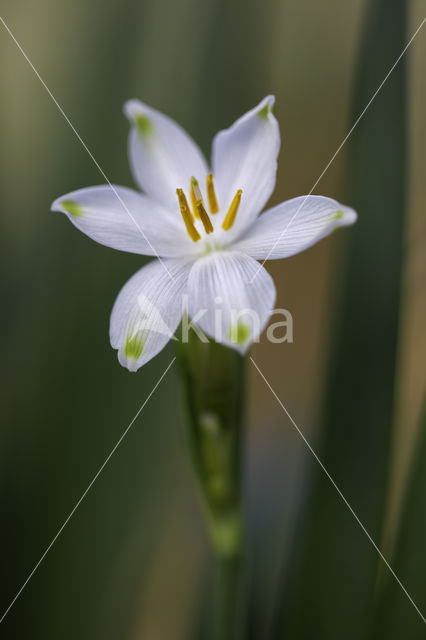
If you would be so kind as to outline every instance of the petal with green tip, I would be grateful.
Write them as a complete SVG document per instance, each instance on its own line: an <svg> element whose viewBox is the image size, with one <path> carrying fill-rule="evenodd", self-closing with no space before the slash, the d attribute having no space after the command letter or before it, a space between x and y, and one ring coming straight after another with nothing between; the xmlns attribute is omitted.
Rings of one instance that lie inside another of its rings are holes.
<svg viewBox="0 0 426 640"><path fill-rule="evenodd" d="M74 226L94 240L106 246L124 251L146 255L172 257L189 254L195 251L194 244L188 236L178 216L151 199L128 188L105 185L77 190L59 198L52 204L52 210L65 213Z"/></svg>
<svg viewBox="0 0 426 640"><path fill-rule="evenodd" d="M129 158L132 171L136 182L144 192L154 199L176 211L176 188L188 189L190 176L196 176L200 181L204 181L209 171L205 160L199 148L189 135L175 122L169 117L137 100L130 100L125 104L124 111L131 125L129 140Z"/></svg>
<svg viewBox="0 0 426 640"><path fill-rule="evenodd" d="M275 288L272 278L256 261L246 255L231 251L221 251L212 253L197 260L191 270L188 281L188 298L189 314L204 332L216 341L231 347L242 353L246 352L263 330L271 315L275 300Z"/></svg>
<svg viewBox="0 0 426 640"><path fill-rule="evenodd" d="M352 209L340 204L335 200L321 196L302 196L282 203L262 214L248 230L234 245L235 249L246 253L258 260L277 259L288 257L296 254L310 247L339 228L351 225L357 220L357 213Z"/></svg>
<svg viewBox="0 0 426 640"><path fill-rule="evenodd" d="M192 262L181 259L166 259L162 265L158 260L152 261L134 274L121 290L114 304L110 321L110 337L112 348L117 349L119 362L131 371L135 371L161 351L174 334L182 318L182 309L184 302L183 294L186 290L187 280Z"/></svg>
<svg viewBox="0 0 426 640"><path fill-rule="evenodd" d="M241 204L233 227L223 235L227 244L242 232L260 213L269 199L275 187L277 160L280 147L280 135L278 123L272 112L275 96L267 96L258 105L241 117L229 128L217 134L213 142L212 165L221 217L225 215L237 191L242 190Z"/></svg>

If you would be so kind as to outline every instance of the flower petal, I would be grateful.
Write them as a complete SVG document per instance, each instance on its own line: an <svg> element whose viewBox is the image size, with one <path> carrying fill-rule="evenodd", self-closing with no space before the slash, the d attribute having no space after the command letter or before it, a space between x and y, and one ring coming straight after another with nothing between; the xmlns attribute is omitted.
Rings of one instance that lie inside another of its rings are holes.
<svg viewBox="0 0 426 640"><path fill-rule="evenodd" d="M199 148L189 135L175 122L160 112L151 108L137 100L130 100L125 104L124 111L132 126L129 137L129 159L134 178L143 191L151 197L169 207L173 205L173 209L179 211L176 193L177 188L189 189L191 176L196 176L202 183L209 172L206 162Z"/></svg>
<svg viewBox="0 0 426 640"><path fill-rule="evenodd" d="M139 254L172 257L194 252L194 244L188 236L178 212L175 217L159 204L133 190L124 187L104 185L77 190L58 198L52 205L52 210L63 212L78 229L99 243L116 249Z"/></svg>
<svg viewBox="0 0 426 640"><path fill-rule="evenodd" d="M234 225L227 233L228 240L235 237L260 213L271 195L275 185L277 162L280 145L279 126L272 112L275 98L268 95L262 102L235 122L229 129L219 132L213 142L213 171L221 215L225 215L238 189L242 189L242 199Z"/></svg>
<svg viewBox="0 0 426 640"><path fill-rule="evenodd" d="M276 259L288 257L303 251L331 233L339 227L353 224L357 218L356 212L332 199L320 196L301 196L282 203L262 214L239 240L235 245L235 249L248 254L257 260Z"/></svg>
<svg viewBox="0 0 426 640"><path fill-rule="evenodd" d="M257 339L267 322L272 312L276 294L273 281L269 274L254 260L248 256L236 252L222 251L211 253L195 262L190 273L188 283L188 310L191 318L204 332L215 340L245 353L253 341ZM256 273L257 277L250 283Z"/></svg>
<svg viewBox="0 0 426 640"><path fill-rule="evenodd" d="M131 371L135 371L161 351L173 335L182 318L182 296L186 288L188 275L192 264L182 259L167 259L165 264L173 280L168 275L162 264L157 260L152 261L134 274L121 290L114 304L110 321L110 338L112 347L118 350L118 358L121 364Z"/></svg>

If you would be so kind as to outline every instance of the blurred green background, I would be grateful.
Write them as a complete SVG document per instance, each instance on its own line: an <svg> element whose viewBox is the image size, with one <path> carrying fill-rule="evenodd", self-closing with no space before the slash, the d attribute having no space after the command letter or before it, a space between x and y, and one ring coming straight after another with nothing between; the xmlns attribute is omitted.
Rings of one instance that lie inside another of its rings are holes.
<svg viewBox="0 0 426 640"><path fill-rule="evenodd" d="M426 612L426 549L426 481L420 413L425 385L426 327L426 186L424 175L426 84L425 75L426 35L422 32L314 191L358 208L360 219L356 228L332 236L304 254L267 265L279 291L277 305L292 311L295 343L270 346L264 338L253 350L255 360L304 433L318 449L328 469L395 569L421 610ZM359 0L214 1L94 0L13 2L2 0L1 15L112 182L133 187L126 154L128 126L122 113L123 101L135 96L175 118L210 152L211 137L268 94L274 93L283 142L273 203L309 192L355 120L423 18L423 2ZM1 527L1 609L5 610L171 359L171 346L135 375L120 367L108 339L109 313L118 290L141 263L139 256L122 254L93 243L48 208L57 195L105 181L1 24L0 27L0 172L2 325L0 465ZM168 640L209 637L211 559L187 453L177 372L172 368L0 627L1 638ZM378 560L377 554L326 478L319 477L310 453L253 367L249 368L245 483L251 586L249 607L251 638L422 638L425 624Z"/></svg>

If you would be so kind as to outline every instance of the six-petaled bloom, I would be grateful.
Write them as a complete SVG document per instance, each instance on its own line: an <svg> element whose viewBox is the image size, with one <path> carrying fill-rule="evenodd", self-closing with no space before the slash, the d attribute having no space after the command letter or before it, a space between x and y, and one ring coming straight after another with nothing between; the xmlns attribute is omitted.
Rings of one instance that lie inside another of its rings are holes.
<svg viewBox="0 0 426 640"><path fill-rule="evenodd" d="M276 294L272 278L258 261L288 257L303 251L339 227L353 224L357 218L354 210L326 197L302 196L282 203L259 215L274 190L280 141L279 126L272 112L274 97L268 96L258 105L214 138L211 170L194 141L170 118L136 100L126 102L125 112L130 122L129 155L133 175L143 194L127 188L110 185L91 187L75 191L55 200L51 209L65 213L74 225L97 242L116 249L158 258L139 270L123 287L116 300L111 314L110 333L111 344L118 352L119 362L134 372L163 348L179 325L184 311L210 337L244 353L264 328L272 313Z"/></svg>

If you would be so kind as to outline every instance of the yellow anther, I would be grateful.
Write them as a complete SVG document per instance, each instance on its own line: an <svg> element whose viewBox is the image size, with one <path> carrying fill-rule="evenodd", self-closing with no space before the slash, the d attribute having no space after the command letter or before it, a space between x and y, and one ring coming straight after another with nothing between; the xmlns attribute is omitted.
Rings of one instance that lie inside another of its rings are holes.
<svg viewBox="0 0 426 640"><path fill-rule="evenodd" d="M193 175L191 178L191 185L193 189L196 201L202 201L202 196L198 181Z"/></svg>
<svg viewBox="0 0 426 640"><path fill-rule="evenodd" d="M237 213L241 199L242 191L240 188L236 193L232 201L228 211L222 224L222 228L226 231L230 229L233 225L235 221Z"/></svg>
<svg viewBox="0 0 426 640"><path fill-rule="evenodd" d="M201 199L196 202L196 209L198 213L198 217L200 218L206 232L208 234L212 233L214 229L209 217L206 211L203 203Z"/></svg>
<svg viewBox="0 0 426 640"><path fill-rule="evenodd" d="M193 241L197 242L201 237L194 225L193 218L185 195L182 189L177 189L176 191L178 198L182 217L188 234Z"/></svg>
<svg viewBox="0 0 426 640"><path fill-rule="evenodd" d="M217 200L214 188L213 179L213 175L209 174L206 179L207 192L207 196L209 205L210 213L214 214L218 213L219 209Z"/></svg>
<svg viewBox="0 0 426 640"><path fill-rule="evenodd" d="M197 184L198 187L198 182L194 179L196 178L191 178L191 185L189 189L189 196L191 199L191 203L192 211L195 217L197 218L201 217L198 215L197 206L197 197L195 194L193 179ZM200 189L197 190L200 191ZM201 197L201 192L200 195Z"/></svg>
<svg viewBox="0 0 426 640"><path fill-rule="evenodd" d="M213 226L210 220L204 205L202 196L197 179L193 175L191 178L191 201L195 217L201 219L201 221L207 234L213 232Z"/></svg>

